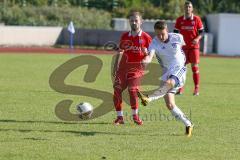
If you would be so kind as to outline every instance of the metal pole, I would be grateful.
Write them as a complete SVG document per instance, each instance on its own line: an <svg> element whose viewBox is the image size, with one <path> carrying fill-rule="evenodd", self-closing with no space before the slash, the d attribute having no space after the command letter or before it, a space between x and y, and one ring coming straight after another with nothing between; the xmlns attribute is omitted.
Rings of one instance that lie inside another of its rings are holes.
<svg viewBox="0 0 240 160"><path fill-rule="evenodd" d="M73 40L74 36L73 38L74 34L72 33L70 33L70 47L69 45L70 49L73 49Z"/></svg>

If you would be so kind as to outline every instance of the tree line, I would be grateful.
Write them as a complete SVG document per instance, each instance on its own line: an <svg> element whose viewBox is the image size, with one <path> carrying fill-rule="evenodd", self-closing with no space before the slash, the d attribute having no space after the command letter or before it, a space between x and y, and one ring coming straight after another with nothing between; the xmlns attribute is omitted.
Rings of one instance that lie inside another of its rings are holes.
<svg viewBox="0 0 240 160"><path fill-rule="evenodd" d="M182 10L183 4L185 0L2 0L2 4L3 3L8 6L16 5L23 6L51 6L60 7L64 6L83 7L101 9L110 12L115 16L125 16L127 11L133 8L137 9L142 10L147 18L156 18L160 16L164 18L170 18L175 17L180 14ZM240 13L240 0L191 0L194 6L197 13L201 16L211 13L218 13L222 12L227 13ZM152 12L158 12L154 13L148 12L148 10L152 10Z"/></svg>
<svg viewBox="0 0 240 160"><path fill-rule="evenodd" d="M0 22L11 25L55 25L66 26L69 20L75 20L79 22L80 27L84 27L97 28L100 26L105 28L110 25L111 18L118 17L127 17L128 12L133 9L140 10L143 14L143 19L167 19L174 20L179 16L183 14L183 8L185 0L0 0ZM212 13L240 13L240 0L191 0L194 6L194 12L201 16L202 18L206 15Z"/></svg>

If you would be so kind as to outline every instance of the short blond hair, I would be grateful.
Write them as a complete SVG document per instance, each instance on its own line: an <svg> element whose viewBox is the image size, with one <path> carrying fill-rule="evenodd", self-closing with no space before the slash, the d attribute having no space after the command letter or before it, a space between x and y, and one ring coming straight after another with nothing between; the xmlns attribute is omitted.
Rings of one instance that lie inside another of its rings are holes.
<svg viewBox="0 0 240 160"><path fill-rule="evenodd" d="M137 11L130 11L128 15L128 19L129 18L132 16L139 16L142 20L142 16L141 12Z"/></svg>

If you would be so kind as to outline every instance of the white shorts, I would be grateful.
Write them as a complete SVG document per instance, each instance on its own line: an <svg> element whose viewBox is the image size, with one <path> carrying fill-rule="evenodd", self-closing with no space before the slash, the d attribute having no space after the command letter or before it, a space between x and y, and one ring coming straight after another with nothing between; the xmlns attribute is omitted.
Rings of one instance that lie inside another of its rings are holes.
<svg viewBox="0 0 240 160"><path fill-rule="evenodd" d="M162 83L166 81L172 76L175 76L178 80L179 82L175 87L171 89L168 93L175 93L179 90L178 89L184 86L186 79L187 67L183 66L175 66L169 69L163 68L163 73L160 79L161 79L162 82L161 82L160 86L164 84Z"/></svg>

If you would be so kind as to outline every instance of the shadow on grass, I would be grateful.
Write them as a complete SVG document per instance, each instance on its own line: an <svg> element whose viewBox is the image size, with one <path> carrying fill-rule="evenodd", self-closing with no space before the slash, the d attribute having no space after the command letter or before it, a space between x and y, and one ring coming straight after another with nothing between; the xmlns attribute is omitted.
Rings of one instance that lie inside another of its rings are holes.
<svg viewBox="0 0 240 160"><path fill-rule="evenodd" d="M24 138L22 139L27 140L40 141L44 141L49 139L41 138L30 137L28 138Z"/></svg>
<svg viewBox="0 0 240 160"><path fill-rule="evenodd" d="M86 131L68 130L47 130L41 129L43 130L29 129L0 129L0 132L4 132L11 131L24 133L33 132L50 133L68 133L73 134L79 136L95 136L96 134L109 135L138 135L137 133L135 134L119 132L113 133L115 132L109 132L91 131ZM52 124L77 124L82 125L80 124L93 125L98 125L96 124L105 125L112 125L112 123L100 122L96 123L78 122L66 122L48 121L39 121L21 120L5 119L1 119L3 120L0 120L0 123L29 123L33 124L35 123Z"/></svg>
<svg viewBox="0 0 240 160"><path fill-rule="evenodd" d="M109 132L93 131L83 131L67 130L43 130L27 129L0 129L0 132L9 132L7 131L16 132L26 133L33 132L50 133L67 133L74 134L76 136L87 136L104 135L118 135L116 136L123 135L136 136L140 134L138 133L133 133L125 132L127 133L119 132ZM148 134L143 134L146 135Z"/></svg>
<svg viewBox="0 0 240 160"><path fill-rule="evenodd" d="M87 124L91 125L98 124L113 124L109 122L84 122L80 121L76 122L68 122L52 121L39 121L25 120L21 120L5 119L0 119L0 123L39 123L54 124Z"/></svg>
<svg viewBox="0 0 240 160"><path fill-rule="evenodd" d="M88 131L68 130L57 130L37 129L20 129L14 128L8 129L4 128L6 129L0 129L0 132L6 132L11 131L16 132L27 133L31 132L50 133L67 133L72 134L75 136L89 136L102 135L106 135L129 136L148 136L152 137L165 136L171 136L169 137L176 136L182 136L182 134L178 134L174 133L171 134L167 133L152 133L140 132L142 133L136 132L130 132L118 131L114 132L96 131ZM107 125L111 124L112 126L112 123L101 122L97 123L76 122L66 122L46 121L32 121L14 120L6 119L4 120L0 120L0 123L34 123L61 124L84 124L91 125L98 124L103 125L101 124ZM37 138L33 137L35 138L29 137L31 138L23 138L25 139L38 141L36 140L46 140L48 139ZM125 125L121 126L114 126L117 128L125 127ZM134 124L133 129L138 129L135 127L143 127L141 126L135 126Z"/></svg>

